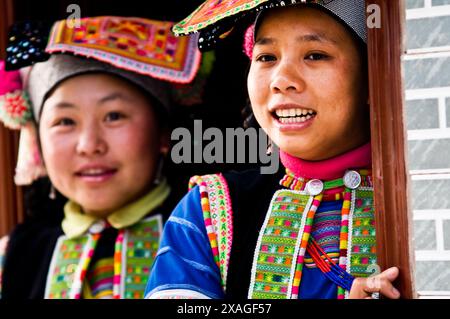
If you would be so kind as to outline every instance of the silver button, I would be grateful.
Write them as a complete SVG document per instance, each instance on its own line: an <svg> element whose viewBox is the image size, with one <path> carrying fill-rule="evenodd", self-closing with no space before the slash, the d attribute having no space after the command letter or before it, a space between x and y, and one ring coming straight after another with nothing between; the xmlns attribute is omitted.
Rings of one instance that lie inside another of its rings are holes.
<svg viewBox="0 0 450 319"><path fill-rule="evenodd" d="M355 189L359 187L361 183L361 176L358 172L353 170L350 170L346 172L343 179L344 183L345 186L351 189Z"/></svg>
<svg viewBox="0 0 450 319"><path fill-rule="evenodd" d="M89 231L91 234L95 234L100 233L103 231L106 226L106 224L104 220L99 220L90 226Z"/></svg>
<svg viewBox="0 0 450 319"><path fill-rule="evenodd" d="M305 187L305 189L310 195L315 196L319 194L323 191L324 187L324 185L322 181L317 179L313 179L313 180L308 181Z"/></svg>

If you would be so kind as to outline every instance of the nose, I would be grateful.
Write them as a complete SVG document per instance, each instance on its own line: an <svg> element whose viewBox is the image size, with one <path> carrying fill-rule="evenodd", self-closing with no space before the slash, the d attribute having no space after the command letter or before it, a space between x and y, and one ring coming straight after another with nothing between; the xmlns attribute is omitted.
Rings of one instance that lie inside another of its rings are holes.
<svg viewBox="0 0 450 319"><path fill-rule="evenodd" d="M94 124L90 124L83 127L81 131L79 136L76 150L79 155L91 157L92 156L97 156L106 153L107 149L107 144L103 135L101 128Z"/></svg>
<svg viewBox="0 0 450 319"><path fill-rule="evenodd" d="M289 61L282 61L277 67L274 71L270 87L272 92L275 93L301 92L305 86L305 82L303 77L300 72L295 65L295 64Z"/></svg>

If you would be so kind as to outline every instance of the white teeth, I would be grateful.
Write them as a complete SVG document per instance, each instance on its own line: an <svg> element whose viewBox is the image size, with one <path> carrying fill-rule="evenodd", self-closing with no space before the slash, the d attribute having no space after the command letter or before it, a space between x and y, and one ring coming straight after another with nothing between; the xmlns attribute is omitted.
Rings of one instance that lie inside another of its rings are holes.
<svg viewBox="0 0 450 319"><path fill-rule="evenodd" d="M84 170L82 173L86 175L97 175L102 173L105 171L102 169L86 169L88 170Z"/></svg>
<svg viewBox="0 0 450 319"><path fill-rule="evenodd" d="M315 113L312 109L306 109L296 108L294 109L279 109L275 110L275 112L279 119L281 123L294 123L303 122L313 117L314 117Z"/></svg>

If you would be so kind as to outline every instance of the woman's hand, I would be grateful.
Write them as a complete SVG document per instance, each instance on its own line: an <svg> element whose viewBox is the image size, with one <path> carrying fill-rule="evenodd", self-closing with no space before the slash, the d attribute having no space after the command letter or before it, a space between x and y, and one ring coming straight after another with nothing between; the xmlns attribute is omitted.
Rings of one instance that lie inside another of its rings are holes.
<svg viewBox="0 0 450 319"><path fill-rule="evenodd" d="M400 270L396 267L392 267L377 275L366 278L356 278L353 282L350 292L349 297L351 299L372 299L372 293L378 293L389 299L396 299L400 298L400 294L398 290L391 284L398 276Z"/></svg>

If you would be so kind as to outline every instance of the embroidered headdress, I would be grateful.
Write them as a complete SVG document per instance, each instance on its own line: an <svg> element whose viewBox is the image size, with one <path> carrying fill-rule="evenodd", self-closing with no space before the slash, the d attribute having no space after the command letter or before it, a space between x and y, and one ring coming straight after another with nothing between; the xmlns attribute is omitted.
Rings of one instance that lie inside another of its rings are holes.
<svg viewBox="0 0 450 319"><path fill-rule="evenodd" d="M225 38L234 28L237 21L244 18L254 22L257 15L262 11L273 8L292 5L305 4L317 7L323 9L350 28L362 41L366 42L367 33L365 22L365 0L207 0L198 8L186 18L174 26L173 30L176 35L185 35L196 32L200 33L198 43L200 50L205 51L211 49L220 41Z"/></svg>
<svg viewBox="0 0 450 319"><path fill-rule="evenodd" d="M16 184L23 185L31 184L35 179L46 174L37 144L36 124L39 120L41 109L48 94L64 80L77 75L96 72L112 74L122 78L134 84L150 94L165 111L169 111L172 96L168 81L178 85L192 82L199 68L201 55L196 46L196 37L177 38L170 32L174 23L144 19L105 16L79 19L74 26L66 20L56 22L51 29L43 22L28 22L15 25L10 30L6 62L0 62L0 119L8 128L21 130L21 134L15 180Z"/></svg>

